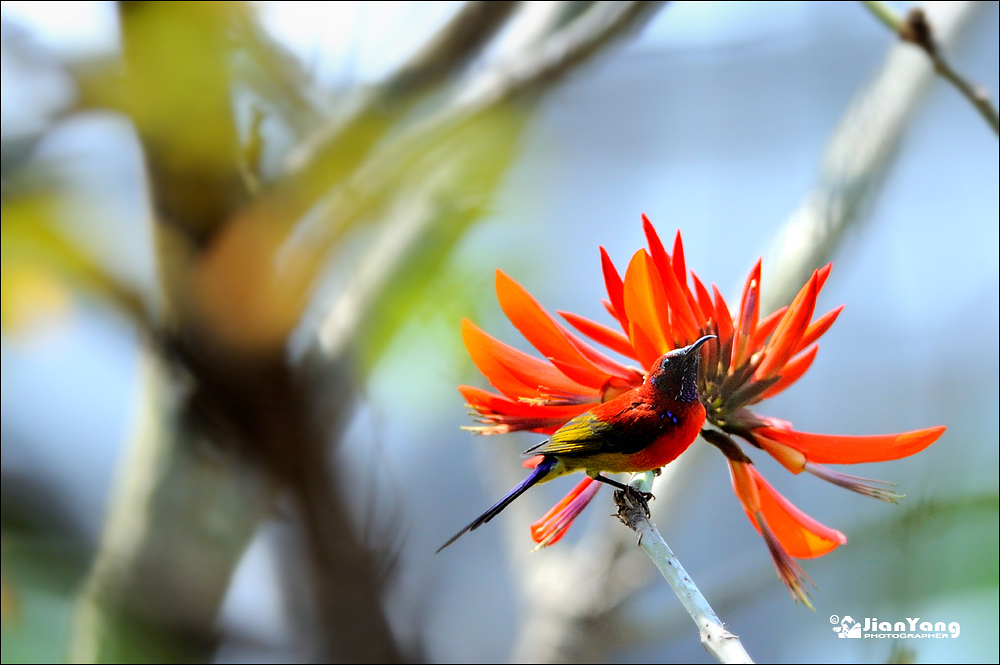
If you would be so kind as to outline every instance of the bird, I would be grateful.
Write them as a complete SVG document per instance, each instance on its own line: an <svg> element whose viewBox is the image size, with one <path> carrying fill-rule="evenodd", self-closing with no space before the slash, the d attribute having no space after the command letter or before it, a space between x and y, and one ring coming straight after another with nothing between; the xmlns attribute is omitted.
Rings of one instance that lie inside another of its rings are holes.
<svg viewBox="0 0 1000 665"><path fill-rule="evenodd" d="M701 346L717 336L707 335L687 346L670 351L656 360L641 385L617 396L573 418L544 441L524 451L524 455L541 458L527 477L487 510L444 543L436 552L442 551L467 532L472 531L493 519L516 499L533 486L576 471L584 471L592 478L626 491L627 486L600 474L607 473L638 473L659 469L676 459L698 437L706 417L706 411L700 400L698 386Z"/></svg>

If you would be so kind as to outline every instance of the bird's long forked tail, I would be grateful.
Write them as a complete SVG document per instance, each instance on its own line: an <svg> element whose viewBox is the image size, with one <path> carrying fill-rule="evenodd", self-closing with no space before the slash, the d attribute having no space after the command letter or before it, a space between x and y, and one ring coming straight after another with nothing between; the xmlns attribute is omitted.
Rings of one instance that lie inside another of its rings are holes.
<svg viewBox="0 0 1000 665"><path fill-rule="evenodd" d="M512 502L530 488L542 480L557 463L556 457L545 457L532 471L525 479L511 490L502 498L477 518L458 532L434 552L439 553L467 532L471 531L488 522L500 513Z"/></svg>

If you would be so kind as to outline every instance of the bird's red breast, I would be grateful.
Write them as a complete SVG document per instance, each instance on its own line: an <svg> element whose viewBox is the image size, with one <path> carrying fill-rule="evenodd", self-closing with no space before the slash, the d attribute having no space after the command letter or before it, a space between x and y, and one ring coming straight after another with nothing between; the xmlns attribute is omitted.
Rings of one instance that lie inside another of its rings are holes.
<svg viewBox="0 0 1000 665"><path fill-rule="evenodd" d="M567 471L578 469L616 473L625 472L632 473L652 470L666 465L682 453L697 438L706 416L705 409L698 400L683 402L671 398L647 384L619 396L573 419L553 434L550 440L530 450L534 454L556 455L563 462Z"/></svg>

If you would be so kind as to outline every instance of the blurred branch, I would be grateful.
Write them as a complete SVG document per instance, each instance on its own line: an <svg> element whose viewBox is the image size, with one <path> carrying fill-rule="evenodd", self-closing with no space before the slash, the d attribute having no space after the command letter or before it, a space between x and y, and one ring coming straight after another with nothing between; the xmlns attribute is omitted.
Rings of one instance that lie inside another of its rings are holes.
<svg viewBox="0 0 1000 665"><path fill-rule="evenodd" d="M770 266L769 289L764 292L762 306L767 312L789 303L813 269L827 262L847 230L864 219L866 213L876 199L909 123L934 78L934 72L929 62L903 43L891 47L881 68L873 81L857 93L828 143L822 161L817 183L796 212L791 216L766 253ZM948 47L957 42L961 30L977 7L975 2L939 2L926 6L928 19L936 26L939 45Z"/></svg>
<svg viewBox="0 0 1000 665"><path fill-rule="evenodd" d="M234 473L225 459L210 457L210 446L197 431L177 428L172 413L163 406L170 401L162 366L147 352L140 357L139 406L125 455L113 489L99 549L93 567L79 594L68 655L69 662L146 662L157 659L167 662L197 661L213 652L218 638L214 631L218 612L234 569L269 506L272 490L247 484L244 476Z"/></svg>
<svg viewBox="0 0 1000 665"><path fill-rule="evenodd" d="M342 114L321 128L291 153L285 174L272 186L271 198L283 202L288 219L297 220L324 192L354 171L369 154L371 150L402 117L423 97L449 81L452 76L463 69L486 48L495 33L503 27L518 3L477 1L467 3L413 58L382 83L356 96Z"/></svg>
<svg viewBox="0 0 1000 665"><path fill-rule="evenodd" d="M69 234L59 225L57 207L58 194L55 188L41 187L36 191L31 185L22 189L14 182L3 193L2 251L3 265L3 303L0 320L5 329L19 327L20 304L29 310L38 308L47 300L38 290L38 279L50 278L61 293L75 287L92 292L120 310L142 331L147 333L152 330L153 318L148 304L142 294L109 272L92 252Z"/></svg>
<svg viewBox="0 0 1000 665"><path fill-rule="evenodd" d="M990 101L989 92L980 86L974 86L954 70L942 55L934 36L933 26L927 19L926 13L920 8L912 8L904 19L899 16L891 6L884 2L864 0L863 4L884 24L899 35L901 40L914 44L923 50L931 60L937 73L951 83L976 109L996 134L1000 137L1000 117Z"/></svg>
<svg viewBox="0 0 1000 665"><path fill-rule="evenodd" d="M457 135L475 136L475 127L489 127L493 118L512 118L506 139L512 146L520 132L516 112L505 111L506 103L517 102L534 104L565 75L598 53L600 48L650 18L661 3L599 3L516 62L506 66L498 66L471 83L469 89L476 91L475 97L464 97L428 120L405 132L367 162L323 204L322 209L299 229L291 243L300 247L327 248L333 245L350 224L377 209L396 186L413 187L422 180L437 178L436 170L422 166L424 159L447 161L441 154L444 145L464 151L468 146L450 139ZM362 309L380 301L377 292L389 283L398 266L410 261L413 253L419 254L428 245L415 241L440 218L440 211L430 207L405 222L405 242L393 237L401 231L382 232L382 245L376 245L361 277L353 282L328 308L319 332L319 343L327 356L336 356L344 350L348 341L357 338L359 324L369 316ZM489 187L479 191L465 192L465 196L480 197L468 202L474 208L486 203ZM384 245L395 248L387 252Z"/></svg>
<svg viewBox="0 0 1000 665"><path fill-rule="evenodd" d="M728 631L650 520L645 502L638 502L632 492L615 491L615 501L619 508L619 519L637 534L637 546L646 553L674 591L698 628L702 645L721 663L753 663L737 636ZM643 473L633 477L629 487L640 493L647 493L651 490L654 473Z"/></svg>
<svg viewBox="0 0 1000 665"><path fill-rule="evenodd" d="M248 77L262 98L284 110L283 116L298 132L304 132L316 126L321 117L308 95L310 77L299 61L280 44L268 36L248 12L240 12L234 18L234 31L237 43L246 49L257 75Z"/></svg>
<svg viewBox="0 0 1000 665"><path fill-rule="evenodd" d="M641 27L661 8L664 2L600 2L594 4L582 14L509 63L500 63L469 86L467 96L460 96L458 108L465 107L469 111L493 105L503 101L518 102L545 90L545 86L559 79L614 40Z"/></svg>

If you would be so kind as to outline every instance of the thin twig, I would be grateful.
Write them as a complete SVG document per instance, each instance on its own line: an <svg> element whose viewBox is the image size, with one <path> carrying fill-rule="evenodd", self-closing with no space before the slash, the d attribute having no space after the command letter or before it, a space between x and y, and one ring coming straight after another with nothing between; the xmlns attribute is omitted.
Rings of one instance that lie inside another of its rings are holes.
<svg viewBox="0 0 1000 665"><path fill-rule="evenodd" d="M698 628L702 644L708 652L723 663L752 663L753 661L743 647L738 637L728 631L650 520L645 502L638 500L632 492L619 491L614 495L619 507L619 518L637 534L637 544L649 557L674 591ZM653 473L649 472L634 477L630 485L638 493L648 493L652 486Z"/></svg>
<svg viewBox="0 0 1000 665"><path fill-rule="evenodd" d="M905 20L887 3L876 1L864 1L863 4L884 24L899 35L900 39L918 46L929 56L937 72L954 86L973 106L990 126L995 134L1000 135L1000 117L996 108L992 105L988 91L981 87L972 84L954 70L941 54L941 50L935 40L933 27L924 10L917 8L911 9Z"/></svg>
<svg viewBox="0 0 1000 665"><path fill-rule="evenodd" d="M857 93L827 144L816 183L803 202L785 224L764 255L769 266L768 289L764 290L762 306L766 312L789 303L813 269L828 261L847 230L862 222L880 190L910 121L934 78L933 68L904 44L893 44L874 80ZM962 27L967 23L976 7L975 2L947 2L928 5L926 11L937 32L937 45L947 47L957 41Z"/></svg>

